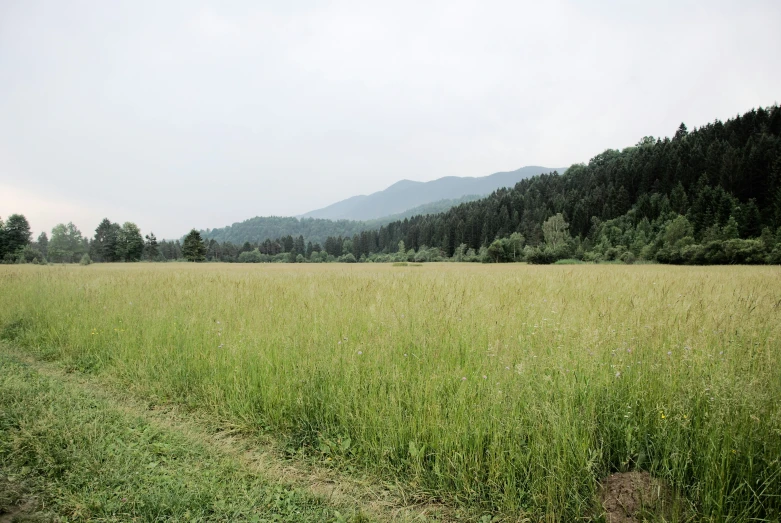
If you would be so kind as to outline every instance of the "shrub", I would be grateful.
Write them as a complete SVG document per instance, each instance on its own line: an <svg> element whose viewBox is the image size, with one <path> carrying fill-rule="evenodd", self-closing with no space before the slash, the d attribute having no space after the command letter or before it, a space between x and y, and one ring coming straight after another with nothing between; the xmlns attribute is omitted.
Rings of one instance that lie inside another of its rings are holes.
<svg viewBox="0 0 781 523"><path fill-rule="evenodd" d="M89 265L93 262L92 261L90 257L89 254L85 253L82 257L80 261L80 265L87 266L85 265Z"/></svg>

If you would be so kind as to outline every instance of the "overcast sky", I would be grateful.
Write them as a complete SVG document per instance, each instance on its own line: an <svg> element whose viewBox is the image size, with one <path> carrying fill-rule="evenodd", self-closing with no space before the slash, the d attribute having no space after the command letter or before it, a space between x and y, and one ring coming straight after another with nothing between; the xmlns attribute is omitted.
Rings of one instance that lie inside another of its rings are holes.
<svg viewBox="0 0 781 523"><path fill-rule="evenodd" d="M606 149L633 145L645 135L670 136L683 120L690 128L781 101L781 1L632 2L480 1L409 2L223 1L70 1L0 0L0 216L25 213L36 233L71 220L89 237L104 215L117 222L131 221L163 238L179 237L191 228L215 228L258 215L298 215L356 194L376 192L403 178L425 181L445 176L482 176L527 165L563 166L586 161Z"/></svg>

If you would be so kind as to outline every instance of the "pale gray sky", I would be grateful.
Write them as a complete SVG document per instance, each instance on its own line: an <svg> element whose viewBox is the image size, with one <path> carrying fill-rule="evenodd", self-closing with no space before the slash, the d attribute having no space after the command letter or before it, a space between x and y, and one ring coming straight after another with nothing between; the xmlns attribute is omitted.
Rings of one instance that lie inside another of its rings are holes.
<svg viewBox="0 0 781 523"><path fill-rule="evenodd" d="M646 135L670 136L683 120L690 128L780 101L781 90L781 1L542 2L536 1L351 2L167 1L0 0L0 216L25 213L36 233L71 220L90 236L103 216L119 222L132 221L161 237L178 237L191 228L219 227L257 215L296 215L354 195L378 191L403 178L425 181L449 175L481 176L530 164L556 166L584 162L605 149L630 146Z"/></svg>

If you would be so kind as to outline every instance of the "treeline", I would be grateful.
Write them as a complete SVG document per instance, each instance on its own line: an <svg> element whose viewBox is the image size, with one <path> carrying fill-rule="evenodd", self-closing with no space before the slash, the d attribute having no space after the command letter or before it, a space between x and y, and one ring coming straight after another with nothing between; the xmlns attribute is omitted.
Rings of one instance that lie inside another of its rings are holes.
<svg viewBox="0 0 781 523"><path fill-rule="evenodd" d="M101 222L92 238L85 237L73 223L55 225L50 236L43 232L33 241L30 225L24 215L14 214L5 223L0 217L0 260L4 263L64 263L121 262L178 260L184 258L179 240L158 242L153 232L143 237L136 223L126 222L121 225L105 219Z"/></svg>
<svg viewBox="0 0 781 523"><path fill-rule="evenodd" d="M549 263L564 259L631 262L641 260L680 264L781 263L781 110L776 106L753 110L726 122L716 121L690 133L682 123L672 138L656 139L647 136L635 146L620 150L607 150L586 164L573 165L563 176L556 173L525 179L511 189L502 189L481 200L465 203L439 214L416 216L348 236L329 236L323 244L304 245L304 238L289 237L243 245L236 260L247 261L307 261L315 251L317 260L395 261L401 257L400 244L407 260L445 259L499 262L519 261ZM217 253L219 245L209 249Z"/></svg>
<svg viewBox="0 0 781 523"><path fill-rule="evenodd" d="M194 228L181 242L158 242L151 233L142 240L139 228L129 221L121 226L106 219L98 227L93 238L86 240L72 223L53 228L51 241L43 233L35 243L30 240L29 226L22 215L12 215L4 225L0 220L0 258L6 262L35 261L75 262L85 257L99 261L177 260L239 262L467 261L552 263L564 259L631 262L642 260L679 264L781 263L781 108L776 106L754 110L723 123L718 121L689 132L683 123L672 138L656 139L648 136L632 147L606 151L584 164L573 165L563 176L555 173L536 176L519 182L514 188L497 190L488 197L458 205L443 213L414 216L351 234L330 234L321 242L303 235L286 234L242 243L203 238ZM338 229L340 222L278 218L279 223L331 224Z"/></svg>

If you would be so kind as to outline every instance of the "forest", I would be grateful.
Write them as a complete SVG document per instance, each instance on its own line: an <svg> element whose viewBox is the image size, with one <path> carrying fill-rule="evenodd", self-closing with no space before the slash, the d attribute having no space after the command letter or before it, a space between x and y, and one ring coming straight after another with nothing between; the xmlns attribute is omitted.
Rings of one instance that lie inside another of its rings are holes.
<svg viewBox="0 0 781 523"><path fill-rule="evenodd" d="M672 138L646 137L624 150L607 150L584 164L573 165L566 172L535 176L484 198L465 202L443 212L417 215L382 224L359 222L287 218L257 218L223 229L192 231L181 240L157 241L153 232L143 237L134 222L119 224L104 218L92 238L85 238L73 223L56 225L49 238L44 232L33 242L25 216L12 214L5 223L0 219L0 259L6 263L31 262L117 262L179 260L237 262L327 262L450 261L551 263L559 261L614 262L632 263L642 261L676 264L781 264L781 110L777 105L750 111L725 122L717 121L691 131L682 123ZM279 232L262 240L239 242L214 239L234 237L260 219L266 232Z"/></svg>

